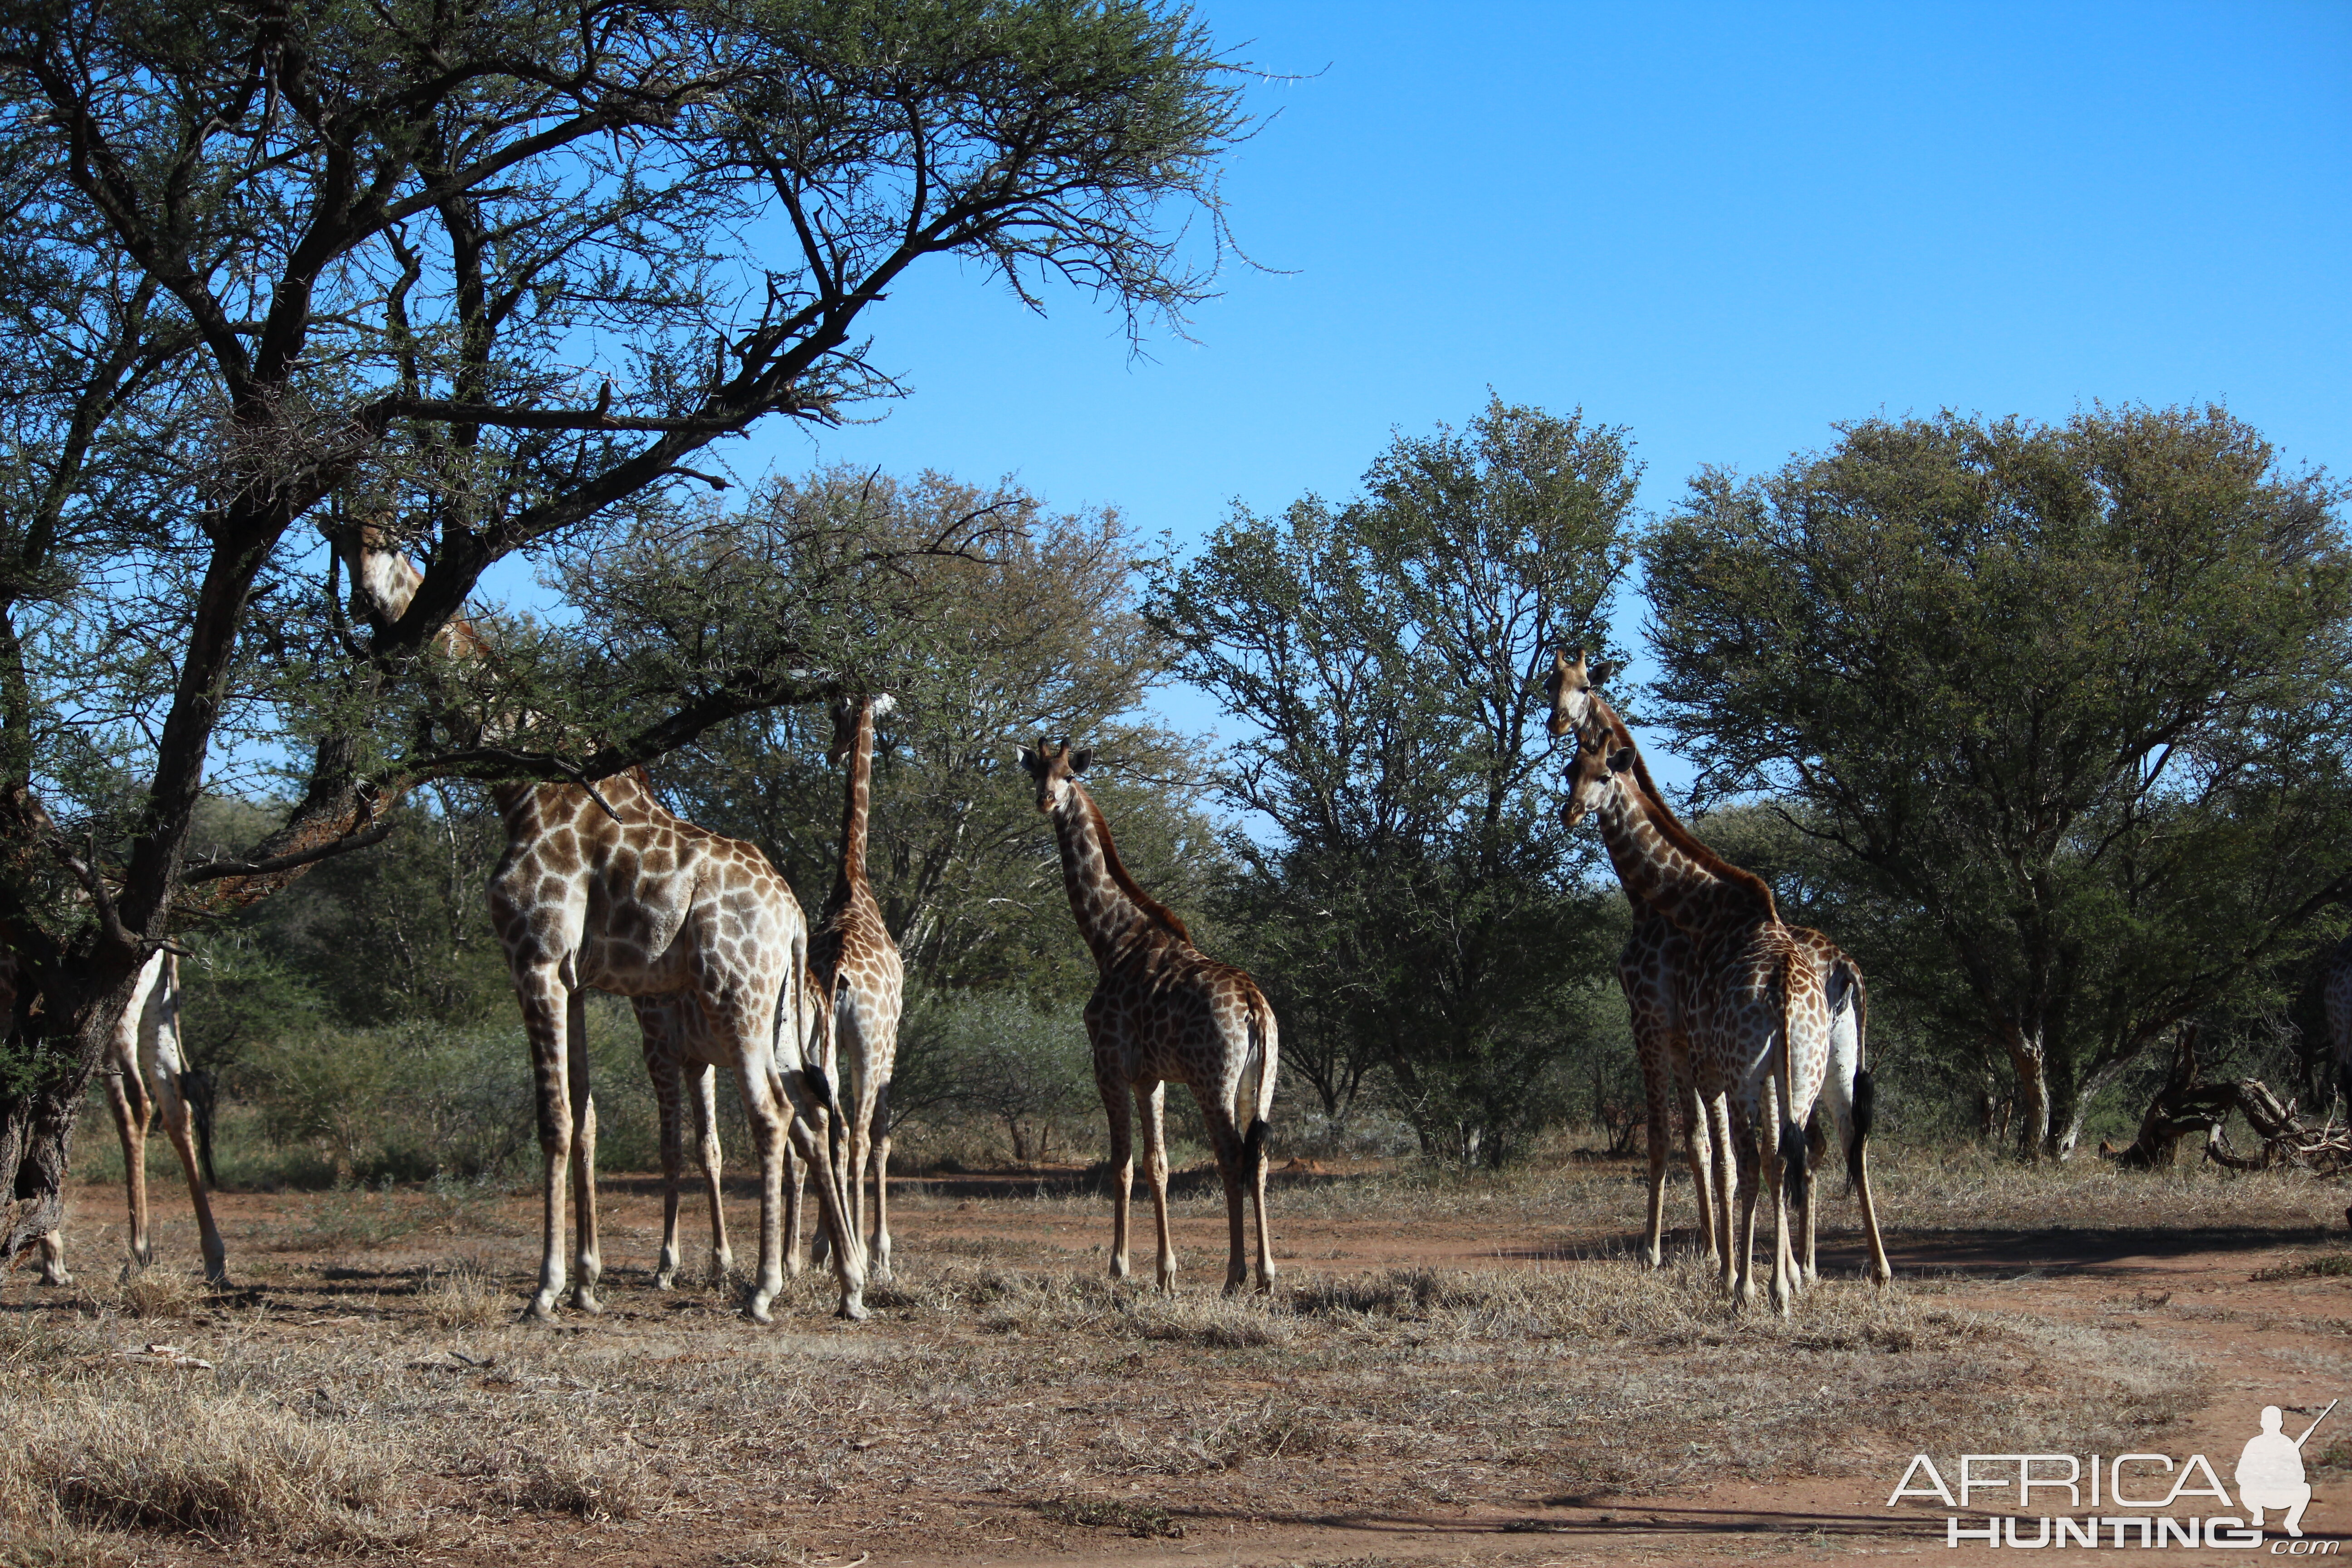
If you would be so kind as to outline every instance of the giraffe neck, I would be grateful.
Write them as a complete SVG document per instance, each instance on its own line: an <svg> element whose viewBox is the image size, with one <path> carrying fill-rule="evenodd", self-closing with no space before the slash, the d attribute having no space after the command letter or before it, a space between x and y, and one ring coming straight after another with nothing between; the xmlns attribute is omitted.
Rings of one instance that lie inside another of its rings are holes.
<svg viewBox="0 0 2352 1568"><path fill-rule="evenodd" d="M1718 874L1671 837L1654 818L1648 798L1632 781L1621 779L1595 814L1613 866L1627 894L1638 910L1661 917L1688 936L1698 937L1728 911L1769 918L1774 914L1769 891L1751 878L1740 882Z"/></svg>
<svg viewBox="0 0 2352 1568"><path fill-rule="evenodd" d="M1052 813L1067 894L1077 924L1100 969L1108 969L1124 950L1157 929L1184 936L1182 926L1166 910L1136 893L1119 861L1104 817L1081 785L1074 783Z"/></svg>
<svg viewBox="0 0 2352 1568"><path fill-rule="evenodd" d="M845 905L858 890L866 888L866 850L870 801L871 765L874 732L874 701L870 699L861 699L857 706L855 733L849 755L842 827L842 855L831 901L834 905Z"/></svg>

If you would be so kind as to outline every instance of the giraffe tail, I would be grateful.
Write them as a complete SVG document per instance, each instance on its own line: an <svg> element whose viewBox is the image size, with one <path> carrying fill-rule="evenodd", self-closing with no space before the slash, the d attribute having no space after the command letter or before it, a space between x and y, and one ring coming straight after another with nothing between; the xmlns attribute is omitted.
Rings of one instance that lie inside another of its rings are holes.
<svg viewBox="0 0 2352 1568"><path fill-rule="evenodd" d="M1800 960L1793 945L1782 954L1780 982L1781 1125L1780 1140L1787 1199L1791 1207L1802 1207L1808 1200L1810 1177L1810 1147L1805 1132L1795 1119L1794 1077L1795 1053L1792 1033L1794 981L1793 967Z"/></svg>
<svg viewBox="0 0 2352 1568"><path fill-rule="evenodd" d="M1275 1085L1273 1067L1273 1021L1270 1009L1262 995L1252 994L1247 1008L1247 1042L1240 1089L1235 1100L1236 1121L1243 1122L1244 1181L1254 1184L1265 1162L1270 1104Z"/></svg>

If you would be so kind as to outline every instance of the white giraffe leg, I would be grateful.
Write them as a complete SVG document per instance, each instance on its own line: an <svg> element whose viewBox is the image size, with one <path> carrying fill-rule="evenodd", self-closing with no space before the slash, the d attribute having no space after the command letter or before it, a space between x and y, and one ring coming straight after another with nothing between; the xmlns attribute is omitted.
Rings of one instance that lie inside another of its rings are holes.
<svg viewBox="0 0 2352 1568"><path fill-rule="evenodd" d="M713 1286L722 1286L733 1274L733 1264L725 1222L722 1184L723 1153L718 1129L717 1074L713 1066L698 1063L688 1068L685 1080L697 1118L698 1154L705 1183L710 1225L709 1280Z"/></svg>
<svg viewBox="0 0 2352 1568"><path fill-rule="evenodd" d="M1133 1171L1132 1121L1128 1089L1097 1047L1097 1081L1108 1120L1109 1161L1113 1181L1114 1237L1109 1258L1109 1273L1113 1279L1125 1279L1130 1274L1130 1214Z"/></svg>
<svg viewBox="0 0 2352 1568"><path fill-rule="evenodd" d="M194 1140L191 1110L182 1087L184 1068L179 1016L176 957L159 951L150 961L152 978L139 1025L142 1052L150 1066L149 1079L152 1105L181 1163L200 1236L200 1246L207 1282L216 1288L227 1286L225 1246L213 1212Z"/></svg>
<svg viewBox="0 0 2352 1568"><path fill-rule="evenodd" d="M573 1126L571 1167L576 1228L575 1269L572 1303L578 1310L593 1314L603 1310L593 1291L601 1274L594 1170L595 1124L585 1022L585 989L573 987L567 1001L568 1085Z"/></svg>
<svg viewBox="0 0 2352 1568"><path fill-rule="evenodd" d="M1161 1292L1173 1293L1176 1269L1176 1258L1171 1231L1168 1190L1169 1171L1163 1118L1165 1082L1156 1080L1147 1087L1139 1083L1133 1090L1145 1145L1144 1167L1153 1200L1157 1243L1157 1287Z"/></svg>

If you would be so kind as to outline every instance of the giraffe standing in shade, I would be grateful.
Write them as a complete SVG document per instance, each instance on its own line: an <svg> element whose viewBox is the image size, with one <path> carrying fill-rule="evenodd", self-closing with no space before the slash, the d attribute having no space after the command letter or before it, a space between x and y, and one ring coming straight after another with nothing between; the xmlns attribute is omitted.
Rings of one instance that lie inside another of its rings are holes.
<svg viewBox="0 0 2352 1568"><path fill-rule="evenodd" d="M545 1163L541 1272L527 1314L551 1320L568 1283L563 1254L567 1171L576 1215L572 1304L593 1313L601 1267L593 1186L595 1121L588 1068L584 1002L589 988L669 1001L661 1022L681 1059L731 1068L752 1127L762 1177L761 1261L745 1305L762 1322L782 1280L782 1179L787 1137L821 1170L820 1202L834 1242L842 1316L863 1318L863 1246L848 1229L837 1172L811 1131L831 1089L803 1055L819 1022L803 1004L808 928L793 893L756 847L686 824L658 804L641 768L594 784L503 784L491 792L507 826L508 846L489 882L491 921L508 957L532 1053L539 1131ZM423 577L372 528L350 537L355 602L380 631L399 618ZM456 621L441 637L444 652L478 658L488 650L471 625Z"/></svg>
<svg viewBox="0 0 2352 1568"><path fill-rule="evenodd" d="M147 1136L158 1117L181 1162L189 1187L208 1285L226 1286L225 1247L213 1213L193 1133L194 1123L181 1046L177 956L160 948L147 959L110 1043L102 1073L124 1158L131 1261L141 1268L153 1263L145 1163ZM69 1285L61 1226L41 1237L39 1245L43 1284ZM0 952L0 1021L14 1017L18 986L15 954Z"/></svg>
<svg viewBox="0 0 2352 1568"><path fill-rule="evenodd" d="M1778 919L1769 889L1758 879L1724 860L1648 800L1631 777L1636 751L1580 735L1563 816L1570 829L1593 816L1630 898L1670 921L1689 943L1693 961L1675 973L1675 999L1701 1098L1727 1098L1738 1173L1738 1229L1719 1207L1718 1226L1733 1239L1737 1268L1724 1280L1744 1304L1756 1297L1752 1268L1755 1208L1761 1180L1771 1183L1776 1244L1769 1295L1776 1309L1787 1312L1800 1282L1787 1204L1806 1202L1807 1151L1804 1131L1830 1062L1830 1007L1810 954Z"/></svg>
<svg viewBox="0 0 2352 1568"><path fill-rule="evenodd" d="M1230 1241L1225 1292L1238 1291L1249 1279L1244 1202L1245 1189L1256 1215L1258 1289L1267 1289L1276 1274L1265 1208L1267 1119L1275 1089L1278 1037L1272 1009L1248 973L1202 955L1177 917L1141 890L1121 863L1102 815L1079 781L1091 754L1043 741L1020 752L1021 763L1036 783L1038 809L1054 822L1066 891L1079 929L1098 966L1098 982L1084 1011L1098 1087L1109 1119L1116 1223L1109 1272L1118 1279L1129 1273L1129 1209L1133 1167L1129 1095L1143 1123L1146 1161L1157 1222L1157 1286L1172 1291L1175 1260L1169 1226L1163 1106L1166 1081L1190 1087L1202 1110L1227 1199Z"/></svg>
<svg viewBox="0 0 2352 1568"><path fill-rule="evenodd" d="M1700 1210L1701 1248L1714 1254L1727 1278L1734 1266L1727 1219L1735 1178L1728 1112L1722 1097L1700 1095L1676 1000L1681 973L1695 962L1690 942L1664 914L1635 899L1636 925L1619 960L1618 973L1629 1004L1649 1112L1650 1191L1647 1261L1660 1267L1670 1106L1683 1114L1685 1151ZM1867 1005L1861 967L1822 932L1791 925L1785 929L1811 963L1831 1008L1830 1054L1815 1116L1827 1115L1860 1205L1875 1280L1891 1279L1867 1174L1866 1145L1874 1107L1874 1084L1863 1059ZM1622 721L1596 690L1615 667L1605 660L1589 664L1580 648L1573 663L1558 651L1548 683L1554 706L1549 728L1555 737L1573 733L1632 752L1630 787L1643 794L1654 816L1675 820ZM1800 1279L1816 1276L1814 1191L1808 1181L1801 1207L1803 1240L1797 1267Z"/></svg>
<svg viewBox="0 0 2352 1568"><path fill-rule="evenodd" d="M850 1225L863 1231L862 1200L866 1166L872 1164L874 1222L869 1252L872 1278L886 1280L891 1276L891 1243L887 1217L887 1168L890 1146L888 1098L904 987L902 962L867 881L866 870L875 721L892 710L892 700L886 694L835 703L827 762L834 765L847 764L840 859L835 879L812 936L810 962L820 987L832 1000L832 1037L840 1073L837 1082L844 1113Z"/></svg>

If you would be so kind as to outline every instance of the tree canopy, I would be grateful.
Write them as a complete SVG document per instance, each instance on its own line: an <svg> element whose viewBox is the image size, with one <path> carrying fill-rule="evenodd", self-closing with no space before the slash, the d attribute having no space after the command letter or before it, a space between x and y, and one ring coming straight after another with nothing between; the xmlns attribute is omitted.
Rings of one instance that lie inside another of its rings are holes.
<svg viewBox="0 0 2352 1568"><path fill-rule="evenodd" d="M1665 721L1702 767L1702 795L1772 791L1796 827L1832 847L1885 946L1864 963L1932 1016L1947 1049L1990 1052L2013 1073L2021 1146L2034 1154L2070 1152L2092 1100L2153 1038L2276 977L2281 961L2320 938L2312 917L2352 891L2352 565L2340 510L2347 492L2320 473L2286 473L2259 434L2222 409L2095 408L2058 426L1956 416L1853 424L1834 447L1755 480L1708 470L1643 544Z"/></svg>
<svg viewBox="0 0 2352 1568"><path fill-rule="evenodd" d="M1308 496L1275 519L1237 510L1191 564L1163 579L1153 614L1182 647L1177 668L1253 729L1234 745L1221 793L1264 828L1238 838L1228 913L1282 1017L1285 1059L1338 1115L1375 1065L1433 1152L1497 1164L1549 1118L1558 1088L1549 1072L1563 1048L1563 989L1597 973L1598 900L1581 879L1593 854L1559 827L1540 675L1560 642L1602 643L1606 606L1631 555L1628 521L1638 474L1623 431L1494 401L1464 430L1396 438L1368 471L1364 496L1339 507Z"/></svg>
<svg viewBox="0 0 2352 1568"><path fill-rule="evenodd" d="M1097 293L1130 322L1181 321L1224 254L1217 159L1244 128L1229 65L1181 5L1045 0L720 0L703 5L312 0L246 11L168 1L34 0L0 16L1 375L15 378L0 458L0 921L28 979L0 1110L0 1173L16 1196L0 1255L52 1224L71 1112L143 954L178 921L273 892L322 853L365 840L404 791L436 777L590 776L649 758L732 716L871 679L795 638L830 617L904 622L886 552L830 548L827 520L788 517L751 567L798 580L814 553L837 568L813 585L847 607L764 622L699 619L673 565L682 494L730 482L709 448L772 416L824 422L896 387L863 332L866 311L926 256L975 261L1034 306L1057 281ZM633 600L604 577L604 605L666 606L625 626L632 701L567 701L566 681L597 667L556 627L514 628L460 679L436 648L492 563L562 547L589 528L616 531L649 585ZM266 839L210 867L186 864L208 764L292 750L299 803ZM424 581L403 613L345 615L332 559L301 523L335 537L371 528L419 560Z"/></svg>

